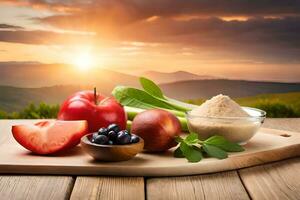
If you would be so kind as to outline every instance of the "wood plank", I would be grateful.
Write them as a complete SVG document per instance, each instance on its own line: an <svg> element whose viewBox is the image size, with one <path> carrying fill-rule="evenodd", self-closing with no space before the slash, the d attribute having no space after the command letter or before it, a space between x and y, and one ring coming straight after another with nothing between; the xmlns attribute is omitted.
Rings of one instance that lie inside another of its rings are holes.
<svg viewBox="0 0 300 200"><path fill-rule="evenodd" d="M292 200L300 200L300 158L296 158L292 159L286 160L283 161L265 165L239 170L240 176L250 195L254 199L262 199L285 200L283 199Z"/></svg>
<svg viewBox="0 0 300 200"><path fill-rule="evenodd" d="M0 178L0 195L1 199L10 200L10 199L15 200L21 199L24 200L39 200L43 199L52 200L59 200L68 199L70 195L73 185L74 181L72 177L64 176L20 176L2 175Z"/></svg>
<svg viewBox="0 0 300 200"><path fill-rule="evenodd" d="M174 177L162 178L155 178L147 179L147 199L152 200L170 200L183 199L187 200L192 199L235 199L249 199L248 195L241 182L238 175L235 171L227 172L197 176Z"/></svg>
<svg viewBox="0 0 300 200"><path fill-rule="evenodd" d="M300 158L295 158L270 164L239 170L240 176L249 193L253 199L300 199ZM292 131L296 131L300 132L300 121L299 117L294 119L267 119L264 125L264 127L274 128L284 130Z"/></svg>
<svg viewBox="0 0 300 200"><path fill-rule="evenodd" d="M120 200L118 199L127 200L125 199L132 200L139 200L144 199L145 195L144 190L144 179L141 177L89 177L81 176L77 178L70 199L73 200L87 199L91 200L98 199L109 199Z"/></svg>

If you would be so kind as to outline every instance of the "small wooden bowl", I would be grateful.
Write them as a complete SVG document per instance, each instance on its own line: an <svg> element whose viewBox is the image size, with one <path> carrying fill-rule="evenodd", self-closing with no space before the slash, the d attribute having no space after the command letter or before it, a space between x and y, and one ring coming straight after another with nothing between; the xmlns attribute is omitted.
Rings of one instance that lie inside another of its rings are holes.
<svg viewBox="0 0 300 200"><path fill-rule="evenodd" d="M81 145L84 151L88 153L90 155L95 159L101 161L125 161L130 159L134 157L134 156L142 151L144 146L144 141L140 136L139 139L140 139L138 143L129 144L123 145L102 145L96 144L91 142L90 138L91 138L93 133L91 133L81 138Z"/></svg>

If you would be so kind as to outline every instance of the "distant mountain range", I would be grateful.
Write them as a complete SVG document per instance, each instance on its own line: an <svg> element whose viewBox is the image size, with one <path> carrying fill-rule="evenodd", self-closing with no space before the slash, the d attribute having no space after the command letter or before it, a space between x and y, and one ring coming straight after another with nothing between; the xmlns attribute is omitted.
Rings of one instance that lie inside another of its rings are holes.
<svg viewBox="0 0 300 200"><path fill-rule="evenodd" d="M132 75L101 68L95 68L85 72L78 70L71 65L61 64L45 64L37 62L0 62L0 85L6 85L20 87L43 87L57 85L96 85L109 84L109 82L116 84L124 84L136 86L138 83L138 77ZM166 73L154 71L148 71L140 74L153 80L157 83L167 83L179 81L196 80L216 79L216 77L203 75L197 75L189 72L181 71Z"/></svg>
<svg viewBox="0 0 300 200"><path fill-rule="evenodd" d="M11 111L17 111L21 110L30 103L36 103L45 102L49 104L56 104L60 103L69 96L69 95L78 91L87 89L87 87L81 86L57 86L37 88L22 88L7 86L0 86L0 110Z"/></svg>
<svg viewBox="0 0 300 200"><path fill-rule="evenodd" d="M26 88L30 88L45 87L57 85L80 85L101 86L102 89L106 91L111 89L114 85L121 84L125 84L134 86L138 84L138 77L105 69L94 68L88 71L83 71L77 70L74 66L63 64L47 64L32 62L0 62L0 85L5 85Z"/></svg>
<svg viewBox="0 0 300 200"><path fill-rule="evenodd" d="M158 83L166 83L182 81L193 80L204 80L215 79L219 79L216 77L205 75L197 75L189 72L183 71L179 71L167 73L160 72L154 71L148 71L143 73L142 72L142 76L150 78L152 80L153 80Z"/></svg>
<svg viewBox="0 0 300 200"><path fill-rule="evenodd" d="M0 110L12 111L16 111L20 110L30 102L37 103L42 101L51 104L61 103L67 97L77 91L91 89L96 85L99 92L105 95L110 95L111 91L117 85L124 85L128 86L139 87L138 77L105 69L97 69L87 72L80 72L76 71L70 66L62 64L50 65L32 62L21 63L17 62L0 63ZM159 83L162 89L167 96L179 99L189 99L208 98L221 93L229 95L233 97L243 97L269 93L275 93L300 92L300 83L283 83L254 81L232 80L219 79L209 76L202 76L182 71L171 73L164 73L151 71L143 74L143 75Z"/></svg>
<svg viewBox="0 0 300 200"><path fill-rule="evenodd" d="M209 98L218 94L223 94L228 95L232 97L245 97L252 96L260 94L279 93L296 92L300 91L300 83L289 83L267 82L252 81L236 80L229 80L220 79L216 80L205 80L185 81L163 84L160 85L162 90L165 91L166 96L174 97L180 99L185 99Z"/></svg>
<svg viewBox="0 0 300 200"><path fill-rule="evenodd" d="M159 85L167 96L182 100L187 99L209 98L220 93L228 95L232 97L241 97L252 96L260 94L273 93L300 92L300 83L285 83L263 82L244 81L234 80L195 80L191 81L183 81ZM8 86L0 86L0 109L8 111L16 111L20 110L30 102L37 103L42 101L51 104L60 104L66 98L77 91L93 88L89 86L65 86L59 86L36 88L20 88ZM111 91L113 88L113 81L101 84L106 86L104 88L98 87L100 93L106 95L110 95Z"/></svg>

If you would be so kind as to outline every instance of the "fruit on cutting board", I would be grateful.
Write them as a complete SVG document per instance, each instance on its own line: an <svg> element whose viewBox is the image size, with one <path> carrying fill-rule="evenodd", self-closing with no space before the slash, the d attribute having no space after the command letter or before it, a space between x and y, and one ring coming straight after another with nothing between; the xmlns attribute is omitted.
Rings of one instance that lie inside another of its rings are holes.
<svg viewBox="0 0 300 200"><path fill-rule="evenodd" d="M153 110L148 110L140 113L135 117L132 123L131 132L139 136L144 139L144 144L145 142L144 148L146 151L153 152L159 152L167 150L172 147L176 146L176 143L174 139L176 135L177 137L181 132L181 128L179 120L171 113L167 111L159 109L151 109Z"/></svg>
<svg viewBox="0 0 300 200"><path fill-rule="evenodd" d="M28 123L30 124L18 125L12 126L12 133L17 142L24 147L29 150L37 154L51 154L67 149L71 148L75 146L79 143L82 136L88 134L88 126L87 121L56 121L42 121L34 124Z"/></svg>
<svg viewBox="0 0 300 200"><path fill-rule="evenodd" d="M124 109L121 104L116 101L114 97L106 97L102 95L98 95L95 90L93 91L84 91L78 92L68 98L61 106L58 116L58 120L87 120L89 128L89 132L94 132L98 131L102 127L106 127L113 123L118 125L122 129L126 129L127 116Z"/></svg>

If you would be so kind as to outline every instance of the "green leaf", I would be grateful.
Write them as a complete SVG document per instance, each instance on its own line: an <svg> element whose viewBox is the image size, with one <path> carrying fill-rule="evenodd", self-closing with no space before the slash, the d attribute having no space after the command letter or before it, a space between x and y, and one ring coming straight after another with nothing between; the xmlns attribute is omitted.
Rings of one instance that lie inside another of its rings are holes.
<svg viewBox="0 0 300 200"><path fill-rule="evenodd" d="M189 154L190 148L190 146L184 142L181 142L179 148L180 146L180 148L184 155L187 154Z"/></svg>
<svg viewBox="0 0 300 200"><path fill-rule="evenodd" d="M165 100L171 104L178 107L181 110L187 111L197 107L196 105L190 104L185 103L171 98L166 97L163 93L159 86L151 80L144 77L140 77L140 83L145 91L152 95L161 99Z"/></svg>
<svg viewBox="0 0 300 200"><path fill-rule="evenodd" d="M121 86L116 86L112 92L113 96L124 106L128 106L145 109L159 108L174 109L174 107L163 101L152 96L148 93L144 91L138 89Z"/></svg>
<svg viewBox="0 0 300 200"><path fill-rule="evenodd" d="M172 102L165 98L161 96L161 90L153 89L153 84L155 85L155 83L152 84L148 81L151 81L147 79L142 79L145 83L146 81L148 85L144 84L145 88L147 88L148 92L134 88L127 87L123 86L116 86L112 92L113 95L122 105L146 109L157 108L159 108L173 110L179 115L184 116L184 112L188 111L191 109L177 103ZM148 86L151 84L152 86ZM180 112L177 111L182 111Z"/></svg>
<svg viewBox="0 0 300 200"><path fill-rule="evenodd" d="M165 98L162 91L161 90L158 85L157 85L152 81L144 77L140 77L140 82L144 90L153 96L163 99L165 99Z"/></svg>
<svg viewBox="0 0 300 200"><path fill-rule="evenodd" d="M183 158L184 156L179 146L174 152L174 157L179 158Z"/></svg>
<svg viewBox="0 0 300 200"><path fill-rule="evenodd" d="M158 98L142 90L137 89L128 87L120 86L116 86L112 92L113 95L118 101L120 103L124 106L129 106L138 108L147 109L159 108L172 110L179 111L186 111L188 110L184 108L174 104L172 104L166 100Z"/></svg>
<svg viewBox="0 0 300 200"><path fill-rule="evenodd" d="M196 149L192 147L192 150L190 154L188 154L190 155L185 158L187 158L189 162L197 162L201 161L203 157L201 151L197 150Z"/></svg>
<svg viewBox="0 0 300 200"><path fill-rule="evenodd" d="M199 135L195 133L191 133L183 140L188 144L197 144L199 141L198 136Z"/></svg>
<svg viewBox="0 0 300 200"><path fill-rule="evenodd" d="M175 139L176 142L179 143L183 142L185 140L179 136L176 136Z"/></svg>
<svg viewBox="0 0 300 200"><path fill-rule="evenodd" d="M200 151L196 148L193 147L195 146L190 146L184 142L180 143L180 149L185 157L186 157L189 162L199 162L202 158L203 157L201 151Z"/></svg>
<svg viewBox="0 0 300 200"><path fill-rule="evenodd" d="M220 159L224 159L228 157L228 156L227 152L226 152L219 148L218 147L206 144L205 143L202 147L203 149L209 156L214 157Z"/></svg>
<svg viewBox="0 0 300 200"><path fill-rule="evenodd" d="M205 144L207 144L215 146L225 151L230 152L237 152L244 151L244 148L241 146L239 144L230 142L223 137L221 136L216 135L214 136L213 136L204 141Z"/></svg>

